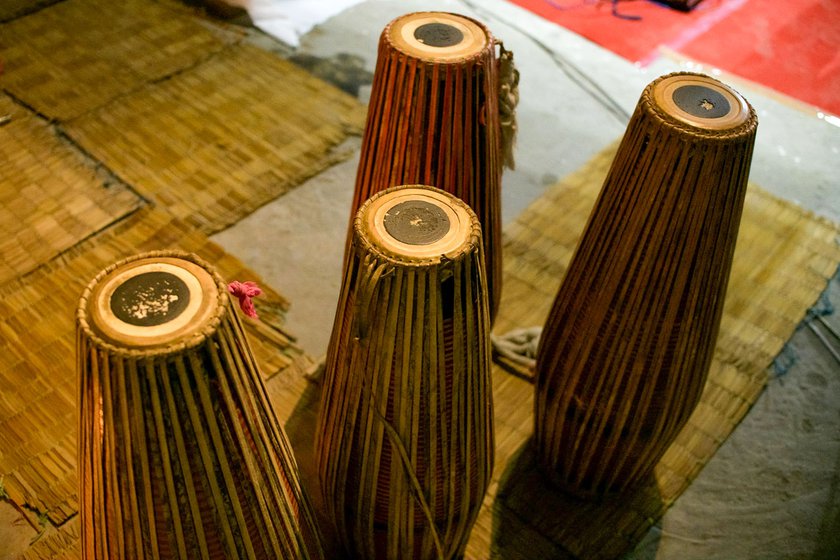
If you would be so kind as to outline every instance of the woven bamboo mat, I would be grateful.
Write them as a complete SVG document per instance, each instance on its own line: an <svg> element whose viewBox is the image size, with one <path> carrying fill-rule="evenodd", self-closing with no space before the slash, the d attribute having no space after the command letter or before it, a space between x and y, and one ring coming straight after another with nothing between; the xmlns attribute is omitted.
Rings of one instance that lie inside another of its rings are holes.
<svg viewBox="0 0 840 560"><path fill-rule="evenodd" d="M58 123L56 129L148 199L165 207L169 213L207 232L216 232L349 154L330 151L351 133L361 134L365 113L358 101L273 54L243 43L243 34L201 19L174 0L130 0L116 3L105 0L69 0L0 25L0 60L4 61L3 87L19 103ZM63 218L50 216L50 207L32 213L52 243L70 247L72 239L48 222ZM13 255L9 257L41 263L37 255L49 249L49 243L32 255ZM21 150L27 158L21 164L36 167L38 154ZM16 263L5 275L29 270L29 262ZM25 186L34 180L11 167ZM14 205L25 206L30 197L21 195ZM4 263L0 263L0 283L4 278ZM84 203L81 199L71 206L71 211Z"/></svg>
<svg viewBox="0 0 840 560"><path fill-rule="evenodd" d="M60 0L5 0L0 3L0 22L6 21L26 15L46 6L59 2Z"/></svg>
<svg viewBox="0 0 840 560"><path fill-rule="evenodd" d="M226 279L261 280L239 261L190 227L153 208L146 207L94 237L87 240L23 278L0 286L0 458L0 478L4 492L36 525L39 514L58 526L76 513L76 389L74 315L82 289L99 270L123 257L148 250L176 248L194 252L215 265ZM257 299L261 321L245 321L249 337L263 372L267 377L307 359L279 326L288 302L266 286L266 296Z"/></svg>
<svg viewBox="0 0 840 560"><path fill-rule="evenodd" d="M11 119L2 129L0 136L0 219L0 285L31 271L77 243L139 207L141 200L122 184L113 181L62 140L52 126L28 110L16 104L7 96L0 94L0 115L8 115Z"/></svg>
<svg viewBox="0 0 840 560"><path fill-rule="evenodd" d="M90 153L149 198L166 207L168 212L207 232L216 232L338 160L328 152L351 132L360 133L365 113L359 102L269 52L247 45L236 45L197 66L162 83L153 84L66 124L68 134Z"/></svg>
<svg viewBox="0 0 840 560"><path fill-rule="evenodd" d="M21 560L81 560L80 539L80 519L77 515L64 524L60 529L50 530L42 535L25 552Z"/></svg>
<svg viewBox="0 0 840 560"><path fill-rule="evenodd" d="M142 86L187 68L236 40L237 34L204 24L181 5L169 1L129 0L114 2L107 0L66 0L30 15L13 20L3 25L0 31L0 57L6 64L3 88L48 118L64 120L77 116Z"/></svg>

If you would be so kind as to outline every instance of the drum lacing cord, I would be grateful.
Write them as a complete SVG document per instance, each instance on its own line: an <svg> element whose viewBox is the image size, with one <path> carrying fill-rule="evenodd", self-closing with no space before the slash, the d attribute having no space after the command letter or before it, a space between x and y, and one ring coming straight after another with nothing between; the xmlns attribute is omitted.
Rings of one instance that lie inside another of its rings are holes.
<svg viewBox="0 0 840 560"><path fill-rule="evenodd" d="M376 419L381 422L390 441L392 448L396 450L403 465L405 474L409 480L419 505L428 521L431 534L438 557L441 560L445 558L443 547L435 522L434 516L424 494L423 489L412 464L401 436L380 410L380 404L376 394L370 388L363 377L362 381L363 391L369 394L367 402Z"/></svg>
<svg viewBox="0 0 840 560"><path fill-rule="evenodd" d="M519 100L519 72L515 66L512 52L505 49L503 43L499 41L500 50L499 61L499 118L502 140L503 165L510 169L515 169L514 149L517 131L516 110Z"/></svg>

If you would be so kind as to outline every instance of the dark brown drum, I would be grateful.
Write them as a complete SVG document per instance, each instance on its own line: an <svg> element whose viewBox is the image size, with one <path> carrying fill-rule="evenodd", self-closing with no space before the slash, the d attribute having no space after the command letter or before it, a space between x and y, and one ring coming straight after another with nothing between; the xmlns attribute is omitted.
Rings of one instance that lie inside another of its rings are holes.
<svg viewBox="0 0 840 560"><path fill-rule="evenodd" d="M755 112L733 89L705 75L682 73L659 77L644 90L551 310L538 351L536 370L536 440L539 459L546 472L564 488L579 494L600 494L632 487L649 474L688 419L702 393L716 341L746 188L757 123Z"/></svg>

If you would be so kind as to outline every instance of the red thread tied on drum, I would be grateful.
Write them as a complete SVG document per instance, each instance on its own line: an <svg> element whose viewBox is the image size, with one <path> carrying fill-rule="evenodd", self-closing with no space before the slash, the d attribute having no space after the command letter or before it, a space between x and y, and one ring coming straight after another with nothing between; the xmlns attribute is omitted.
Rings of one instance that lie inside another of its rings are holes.
<svg viewBox="0 0 840 560"><path fill-rule="evenodd" d="M252 281L241 282L237 281L233 281L228 284L228 290L230 294L238 298L241 310L248 316L254 318L258 317L253 303L252 298L261 295L262 291L256 283Z"/></svg>

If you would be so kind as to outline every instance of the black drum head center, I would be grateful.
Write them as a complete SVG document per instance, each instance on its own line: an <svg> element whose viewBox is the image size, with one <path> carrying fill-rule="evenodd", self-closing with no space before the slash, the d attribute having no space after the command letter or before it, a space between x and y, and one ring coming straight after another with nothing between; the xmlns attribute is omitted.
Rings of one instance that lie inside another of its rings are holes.
<svg viewBox="0 0 840 560"><path fill-rule="evenodd" d="M722 93L712 88L700 85L685 85L677 88L673 93L672 98L675 104L683 111L695 117L709 119L721 118L730 113L731 108L730 103Z"/></svg>
<svg viewBox="0 0 840 560"><path fill-rule="evenodd" d="M443 48L457 45L463 41L464 36L461 30L451 25L443 23L429 23L419 26L414 32L414 36L416 40L428 46Z"/></svg>
<svg viewBox="0 0 840 560"><path fill-rule="evenodd" d="M441 208L428 202L420 200L412 200L399 203L394 206L385 214L383 222L386 230L397 241L411 245L428 245L436 242L443 238L450 230L450 219Z"/></svg>
<svg viewBox="0 0 840 560"><path fill-rule="evenodd" d="M152 271L133 276L117 287L111 296L110 303L111 310L117 318L126 323L137 326L158 326L174 320L187 308L190 300L190 291L182 279L170 273L161 271Z"/></svg>

